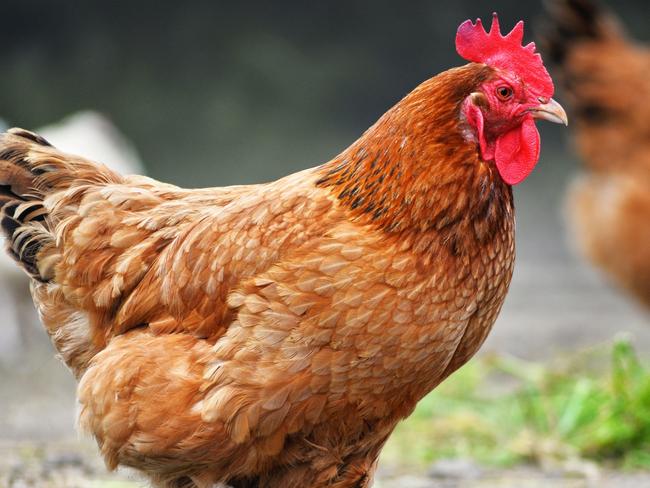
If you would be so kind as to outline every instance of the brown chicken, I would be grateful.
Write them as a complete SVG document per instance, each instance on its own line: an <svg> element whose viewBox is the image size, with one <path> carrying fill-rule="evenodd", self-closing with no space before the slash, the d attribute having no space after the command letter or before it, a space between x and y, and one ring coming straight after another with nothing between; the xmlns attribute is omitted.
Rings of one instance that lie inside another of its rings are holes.
<svg viewBox="0 0 650 488"><path fill-rule="evenodd" d="M102 166L59 152L38 135L16 128L3 135L0 142L3 225L10 252L31 277L33 298L56 349L79 381L80 426L95 437L109 468L132 466L146 473L157 487L230 485L234 487L370 487L379 452L398 421L411 413L418 400L469 359L485 339L502 305L513 270L514 247L512 185L524 179L538 161L539 141L533 118L566 121L562 108L552 99L553 85L532 45L522 47L523 23L502 37L495 17L490 34L468 21L460 26L456 42L459 53L474 63L444 72L418 86L348 148L328 163L266 184L189 191L139 176L122 176Z"/></svg>
<svg viewBox="0 0 650 488"><path fill-rule="evenodd" d="M609 13L587 0L560 0L551 4L550 17L544 39L546 50L553 61L575 116L575 137L577 147L584 164L584 172L569 190L570 222L574 236L584 254L621 286L650 307L650 50L628 38L619 22Z"/></svg>

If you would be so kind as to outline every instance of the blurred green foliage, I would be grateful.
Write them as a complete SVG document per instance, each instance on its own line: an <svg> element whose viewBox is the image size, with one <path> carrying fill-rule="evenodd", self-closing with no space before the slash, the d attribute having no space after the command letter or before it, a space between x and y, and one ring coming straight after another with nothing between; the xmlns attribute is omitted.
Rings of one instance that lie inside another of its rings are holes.
<svg viewBox="0 0 650 488"><path fill-rule="evenodd" d="M440 458L467 457L486 464L505 466L525 462L544 465L582 459L592 459L614 467L633 468L650 468L650 367L639 360L631 343L622 339L616 341L609 351L597 348L548 365L530 363L508 356L481 357L473 360L420 402L414 414L398 426L384 451L384 459L402 464L425 464Z"/></svg>

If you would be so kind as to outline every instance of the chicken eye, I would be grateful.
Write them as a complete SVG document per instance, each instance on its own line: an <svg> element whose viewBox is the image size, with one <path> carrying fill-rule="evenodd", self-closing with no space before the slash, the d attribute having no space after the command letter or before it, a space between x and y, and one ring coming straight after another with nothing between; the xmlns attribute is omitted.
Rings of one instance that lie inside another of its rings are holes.
<svg viewBox="0 0 650 488"><path fill-rule="evenodd" d="M507 100L511 98L513 94L513 89L507 86L501 86L496 89L496 93L498 97L502 100Z"/></svg>

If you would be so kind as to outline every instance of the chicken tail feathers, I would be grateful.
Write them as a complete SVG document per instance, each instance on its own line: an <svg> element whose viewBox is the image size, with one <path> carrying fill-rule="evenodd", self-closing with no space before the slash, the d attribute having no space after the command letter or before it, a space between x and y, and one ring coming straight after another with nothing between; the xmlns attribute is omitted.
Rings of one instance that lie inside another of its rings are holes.
<svg viewBox="0 0 650 488"><path fill-rule="evenodd" d="M73 182L95 184L122 180L120 176L104 167L100 167L83 159L69 156L57 150L46 140L37 134L21 129L13 128L0 136L0 229L6 240L6 250L30 276L38 281L47 282L53 277L53 268L54 260L51 252L47 253L48 259L43 259L45 249L54 250L56 245L49 213L45 200L52 193L68 189Z"/></svg>
<svg viewBox="0 0 650 488"><path fill-rule="evenodd" d="M51 148L49 142L37 135L27 131L12 129L0 137L0 206L1 212L0 227L3 235L6 239L6 249L10 256L32 277L40 281L45 281L49 278L39 271L37 258L42 248L53 244L52 234L48 231L46 222L47 212L43 205L41 192L38 191L36 182L41 172L29 162L29 151L33 144Z"/></svg>

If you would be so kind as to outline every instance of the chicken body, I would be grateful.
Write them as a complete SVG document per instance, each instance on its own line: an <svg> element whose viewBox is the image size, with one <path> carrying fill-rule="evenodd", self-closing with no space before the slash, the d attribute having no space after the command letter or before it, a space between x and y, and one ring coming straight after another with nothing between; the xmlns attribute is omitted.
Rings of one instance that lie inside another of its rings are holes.
<svg viewBox="0 0 650 488"><path fill-rule="evenodd" d="M559 0L551 4L550 20L545 36L546 50L556 65L555 72L562 83L575 117L575 141L585 169L569 190L569 215L574 237L584 254L614 281L650 307L650 176L650 54L650 49L627 38L619 21L589 0Z"/></svg>
<svg viewBox="0 0 650 488"><path fill-rule="evenodd" d="M33 297L53 344L79 381L80 426L96 438L108 466L127 465L143 470L158 487L207 486L220 482L237 487L369 487L379 452L398 421L410 414L418 400L469 359L483 342L501 307L512 275L514 255L512 188L503 181L493 163L484 162L460 112L463 102L496 71L479 63L446 71L421 85L389 111L355 143L329 163L267 184L188 191L139 176L121 176L109 169L60 152L36 135L16 128L1 137L0 146L3 222L10 252L31 276Z"/></svg>

